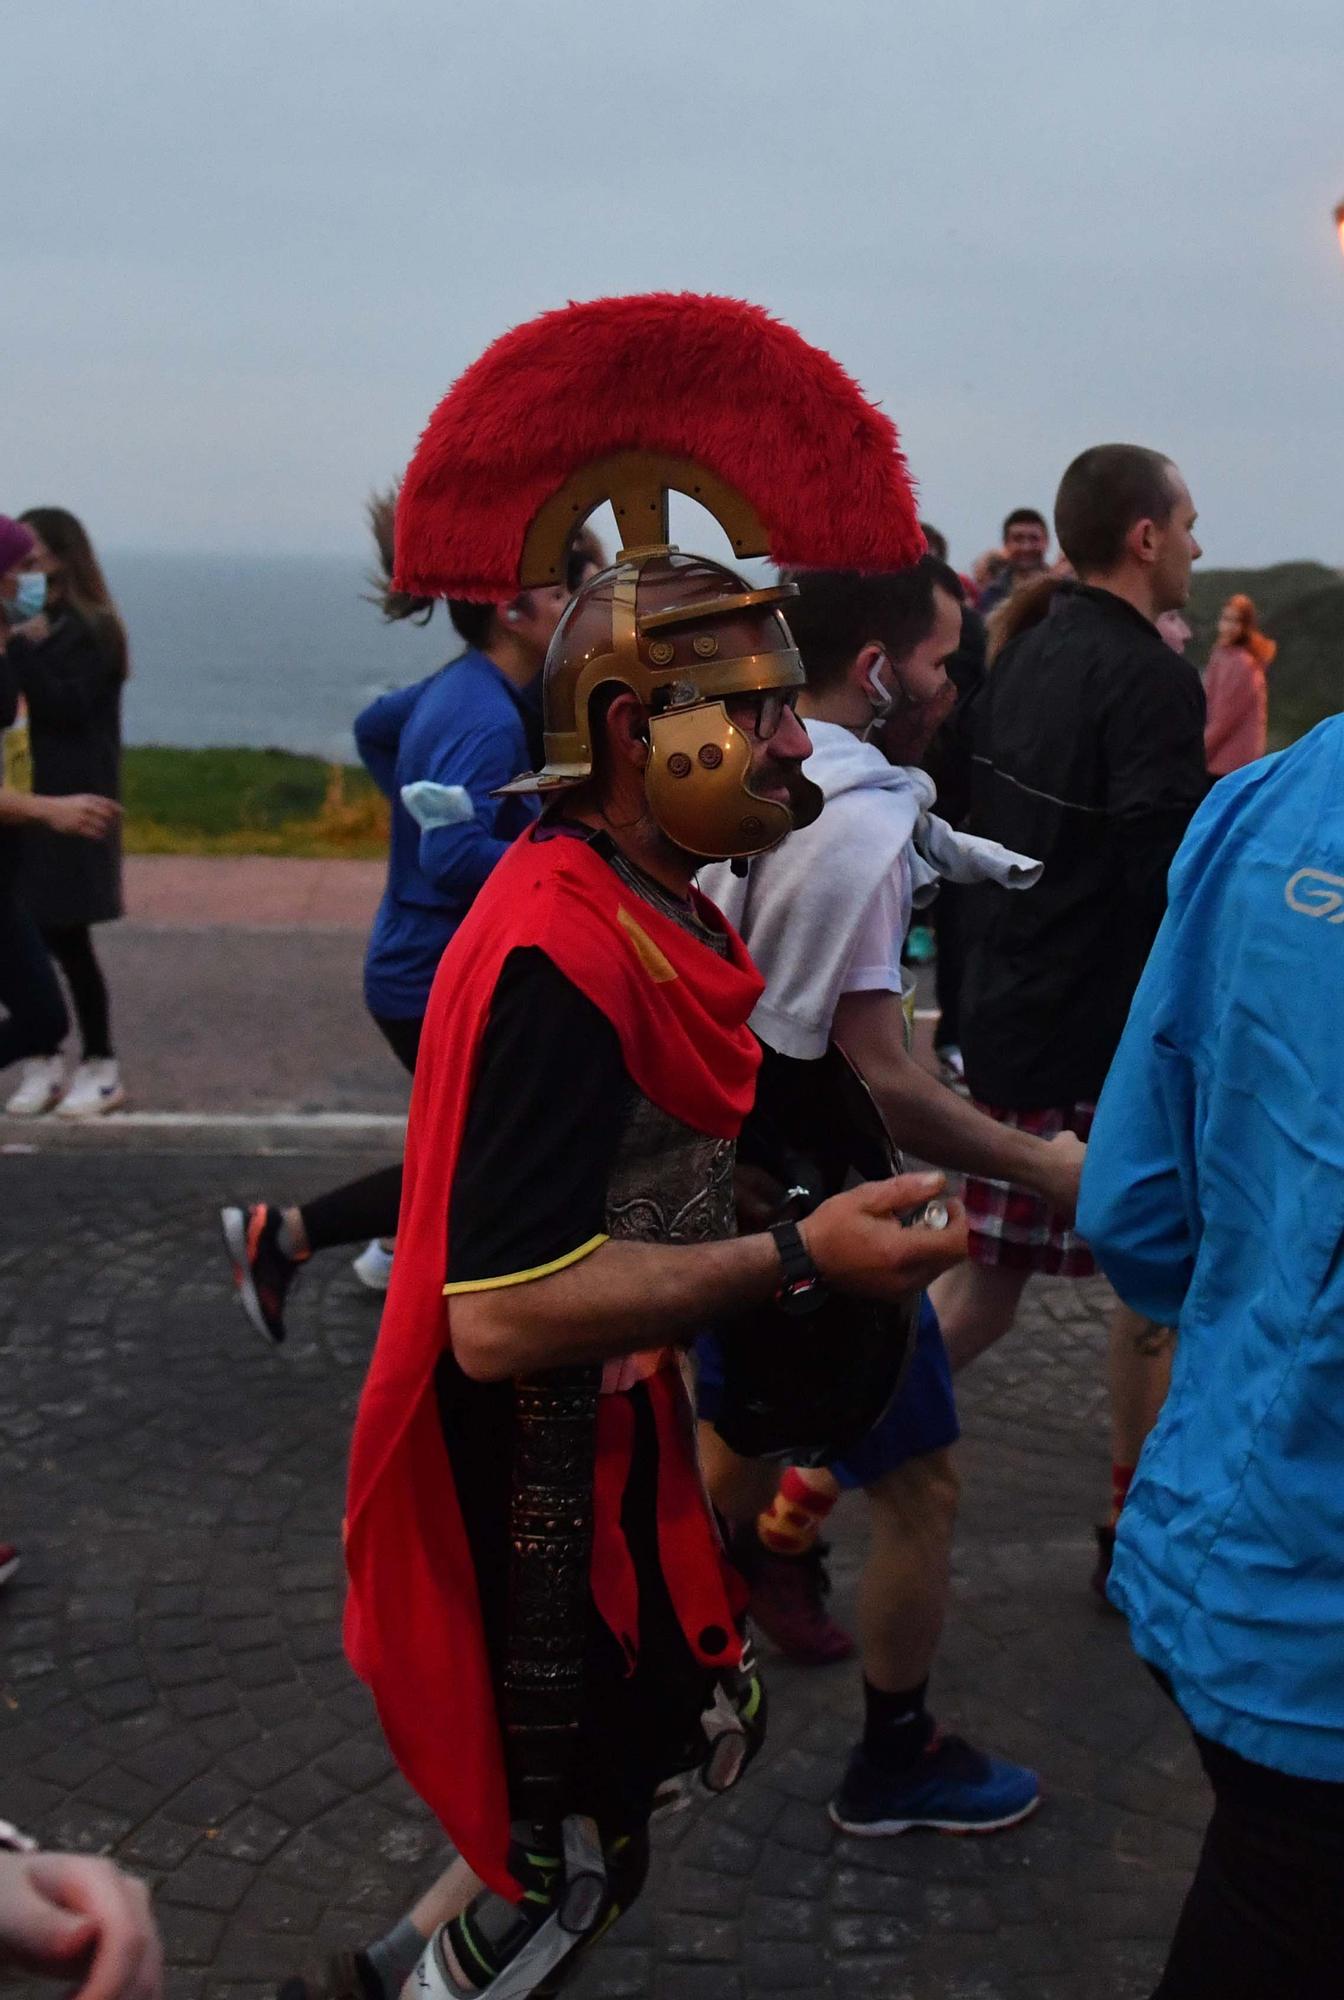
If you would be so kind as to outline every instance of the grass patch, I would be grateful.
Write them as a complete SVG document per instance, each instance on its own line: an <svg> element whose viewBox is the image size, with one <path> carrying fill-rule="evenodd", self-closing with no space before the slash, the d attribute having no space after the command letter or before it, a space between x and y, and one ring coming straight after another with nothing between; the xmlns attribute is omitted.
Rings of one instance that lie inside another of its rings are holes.
<svg viewBox="0 0 1344 2000"><path fill-rule="evenodd" d="M123 787L125 851L141 854L265 854L327 858L381 858L387 850L389 805L363 770L277 750L231 749L184 749L144 745L124 751Z"/></svg>

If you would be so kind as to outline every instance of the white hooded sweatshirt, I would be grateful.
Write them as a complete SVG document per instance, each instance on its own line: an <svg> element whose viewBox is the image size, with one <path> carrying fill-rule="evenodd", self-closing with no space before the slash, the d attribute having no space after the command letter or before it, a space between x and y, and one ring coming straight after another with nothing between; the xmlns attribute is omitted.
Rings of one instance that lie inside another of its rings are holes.
<svg viewBox="0 0 1344 2000"><path fill-rule="evenodd" d="M788 836L780 846L753 860L745 877L734 876L729 863L710 863L699 871L700 887L738 929L767 985L750 1025L767 1045L782 1055L813 1061L824 1054L855 945L874 901L893 877L908 868L913 905L931 902L941 879L962 883L992 881L1014 889L1030 888L1042 874L1041 863L1011 852L995 842L956 832L930 811L937 795L931 780L921 769L891 766L879 748L837 724L808 720L814 750L805 770L825 795L825 808L817 822Z"/></svg>

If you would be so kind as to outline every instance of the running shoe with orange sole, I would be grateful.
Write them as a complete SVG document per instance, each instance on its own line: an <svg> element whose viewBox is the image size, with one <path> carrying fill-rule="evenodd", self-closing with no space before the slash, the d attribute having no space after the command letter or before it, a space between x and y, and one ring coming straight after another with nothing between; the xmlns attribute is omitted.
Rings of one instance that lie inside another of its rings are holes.
<svg viewBox="0 0 1344 2000"><path fill-rule="evenodd" d="M282 1344L286 1336L284 1310L286 1298L304 1259L292 1257L280 1248L278 1239L284 1212L273 1204L261 1203L247 1207L227 1206L220 1210L221 1227L232 1266L239 1303L253 1327L273 1344Z"/></svg>

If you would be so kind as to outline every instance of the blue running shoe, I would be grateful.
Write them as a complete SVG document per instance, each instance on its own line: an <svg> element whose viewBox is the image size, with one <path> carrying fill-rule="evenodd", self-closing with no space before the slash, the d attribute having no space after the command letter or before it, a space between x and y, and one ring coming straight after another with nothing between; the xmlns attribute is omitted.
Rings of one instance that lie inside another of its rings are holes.
<svg viewBox="0 0 1344 2000"><path fill-rule="evenodd" d="M920 1828L963 1834L994 1832L1024 1821L1040 1803L1040 1784L1035 1772L979 1751L958 1736L934 1733L915 1763L897 1776L884 1773L871 1761L860 1744L853 1752L839 1793L828 1809L831 1819L843 1832L858 1836L889 1836Z"/></svg>

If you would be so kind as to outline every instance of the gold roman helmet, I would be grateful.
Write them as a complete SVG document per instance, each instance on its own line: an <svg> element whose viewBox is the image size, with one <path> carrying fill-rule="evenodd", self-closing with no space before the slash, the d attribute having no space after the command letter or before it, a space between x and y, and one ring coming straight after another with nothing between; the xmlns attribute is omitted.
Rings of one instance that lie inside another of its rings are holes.
<svg viewBox="0 0 1344 2000"><path fill-rule="evenodd" d="M822 795L795 772L789 806L751 791L752 734L764 736L805 677L781 609L792 588L752 589L730 569L669 546L668 492L676 490L705 506L725 529L737 558L769 554L782 566L886 571L912 564L924 550L913 491L895 428L830 356L752 303L708 295L656 293L569 304L505 333L459 377L432 415L406 473L397 508L395 587L411 594L501 603L520 590L563 581L565 552L575 531L604 500L613 504L624 545L614 566L581 589L556 632L544 667L546 766L505 789L551 794L592 777L596 696L611 685L630 690L650 712L646 790L653 818L673 842L699 856L730 859L759 853L817 815Z"/></svg>
<svg viewBox="0 0 1344 2000"><path fill-rule="evenodd" d="M752 734L768 735L806 677L780 607L797 593L793 584L755 590L731 570L706 558L683 553L667 543L669 489L688 491L715 514L738 548L765 549L764 531L740 497L694 465L628 452L582 471L537 518L523 551L522 580L529 588L563 576L565 546L582 518L610 497L622 532L654 533L646 545L622 549L615 564L583 586L568 608L547 652L543 685L546 762L541 772L515 779L504 791L552 794L587 781L594 771L592 698L612 684L628 689L650 712L646 791L652 817L669 839L690 853L713 859L747 858L775 845L795 827L812 823L822 808L820 789L796 775L789 806L751 790Z"/></svg>

